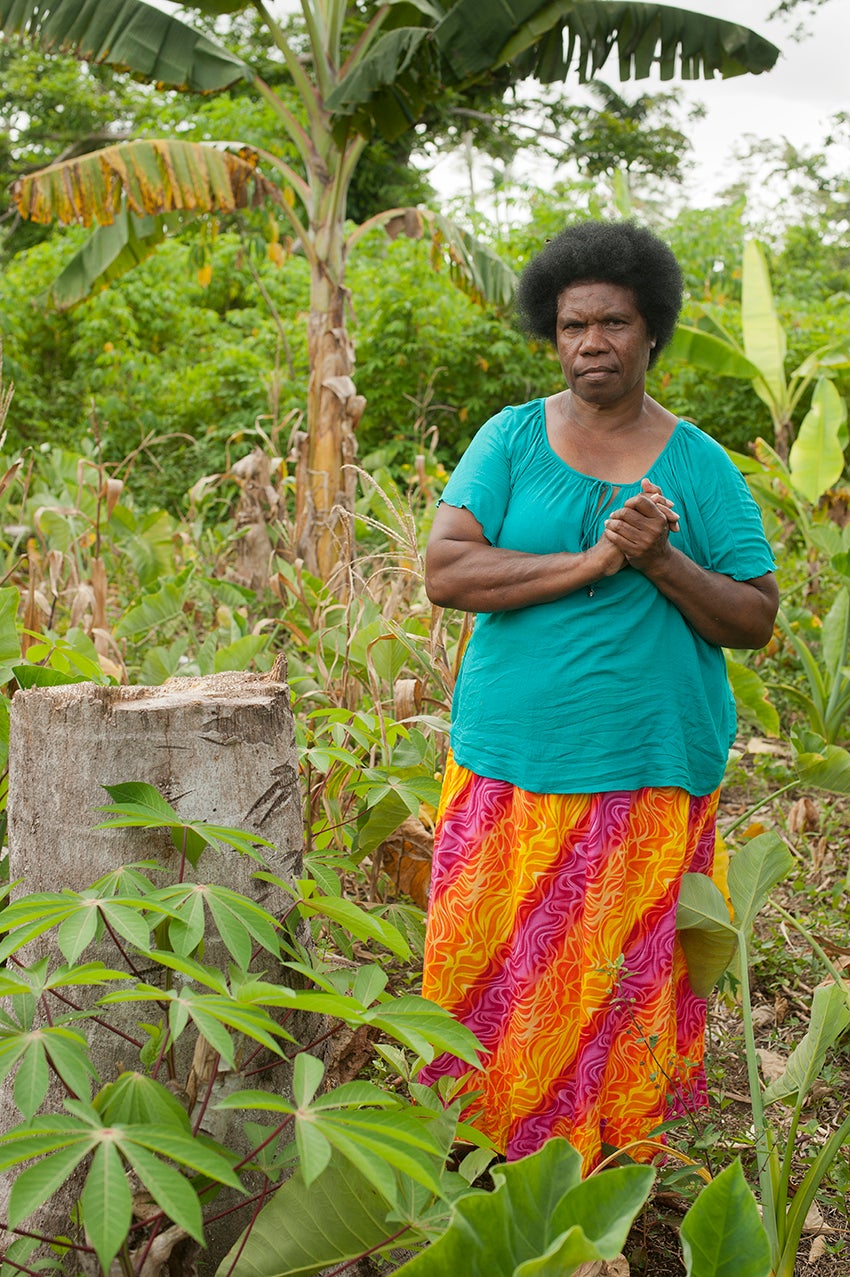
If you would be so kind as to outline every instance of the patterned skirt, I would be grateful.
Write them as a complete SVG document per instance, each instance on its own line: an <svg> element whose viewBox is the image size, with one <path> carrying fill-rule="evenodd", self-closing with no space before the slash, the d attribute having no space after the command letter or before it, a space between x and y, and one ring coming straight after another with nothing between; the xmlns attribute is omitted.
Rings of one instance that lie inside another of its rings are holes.
<svg viewBox="0 0 850 1277"><path fill-rule="evenodd" d="M645 1138L670 1117L705 1106L704 1041L707 1002L693 995L674 925L681 878L687 870L712 874L725 890L725 852L714 870L717 793L699 799L676 787L574 795L541 795L477 776L448 759L436 837L426 942L423 994L445 1007L476 1034L485 1050L480 1071L445 1053L419 1073L425 1085L447 1075L464 1079L460 1090L480 1093L466 1114L511 1160L534 1152L551 1136L564 1136L580 1151L587 1172L599 1161L606 1147L623 1148Z"/></svg>

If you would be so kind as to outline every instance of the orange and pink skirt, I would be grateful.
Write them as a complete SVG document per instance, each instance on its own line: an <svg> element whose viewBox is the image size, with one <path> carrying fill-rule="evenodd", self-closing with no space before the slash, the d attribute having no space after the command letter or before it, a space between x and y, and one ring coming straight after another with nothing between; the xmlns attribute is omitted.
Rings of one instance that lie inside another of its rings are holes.
<svg viewBox="0 0 850 1277"><path fill-rule="evenodd" d="M445 1053L420 1072L419 1080L427 1085L443 1076L466 1077L460 1089L480 1093L466 1114L510 1160L535 1152L551 1136L563 1136L581 1152L587 1172L609 1148L623 1149L647 1138L669 1119L707 1103L703 1059L707 1003L693 994L674 925L681 879L684 872L714 873L717 794L697 798L676 787L571 795L540 795L473 774L448 758L437 830L426 941L423 994L446 1008L475 1033L485 1050L480 1071ZM653 1150L628 1149L635 1160L649 1160ZM724 889L725 856L714 877Z"/></svg>

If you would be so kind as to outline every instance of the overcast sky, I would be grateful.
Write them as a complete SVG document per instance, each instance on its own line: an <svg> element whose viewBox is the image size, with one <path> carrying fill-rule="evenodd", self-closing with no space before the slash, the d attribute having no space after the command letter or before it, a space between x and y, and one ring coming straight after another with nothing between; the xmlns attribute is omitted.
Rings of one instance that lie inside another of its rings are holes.
<svg viewBox="0 0 850 1277"><path fill-rule="evenodd" d="M775 0L692 0L692 7L717 16L739 21L768 37L782 52L775 69L760 76L743 76L724 81L696 81L682 86L686 98L703 102L708 108L707 120L690 128L699 169L694 182L704 193L722 188L728 178L728 159L744 134L773 139L786 138L797 147L817 147L823 140L829 118L837 112L850 109L850 75L847 68L850 49L850 1L831 0L812 16L804 16L804 24L812 34L798 43L791 37L792 23L766 20Z"/></svg>

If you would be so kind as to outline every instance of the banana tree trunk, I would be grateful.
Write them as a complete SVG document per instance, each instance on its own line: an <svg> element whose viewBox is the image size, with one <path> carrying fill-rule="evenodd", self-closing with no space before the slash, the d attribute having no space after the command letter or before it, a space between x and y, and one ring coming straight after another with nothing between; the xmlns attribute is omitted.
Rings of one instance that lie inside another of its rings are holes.
<svg viewBox="0 0 850 1277"><path fill-rule="evenodd" d="M365 399L357 393L352 375L354 367L354 348L346 328L347 289L330 283L320 277L314 284L314 298L308 322L309 371L307 433L300 439L296 468L296 552L307 568L338 592L345 592L353 551L352 517L356 480L353 465L357 449L355 430L365 407ZM326 300L316 303L317 290Z"/></svg>

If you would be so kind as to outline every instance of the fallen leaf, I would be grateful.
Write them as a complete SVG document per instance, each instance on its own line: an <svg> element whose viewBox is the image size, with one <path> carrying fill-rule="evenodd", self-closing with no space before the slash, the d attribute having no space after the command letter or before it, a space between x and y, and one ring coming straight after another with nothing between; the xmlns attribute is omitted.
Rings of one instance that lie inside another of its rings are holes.
<svg viewBox="0 0 850 1277"><path fill-rule="evenodd" d="M802 1230L804 1234L819 1234L825 1232L832 1231L825 1224L824 1218L816 1202L813 1202L806 1215Z"/></svg>
<svg viewBox="0 0 850 1277"><path fill-rule="evenodd" d="M790 807L787 818L787 825L789 833L793 836L797 836L809 830L816 830L820 823L820 815L817 804L808 796L797 799Z"/></svg>
<svg viewBox="0 0 850 1277"><path fill-rule="evenodd" d="M761 1049L757 1051L763 1077L767 1083L775 1081L782 1076L786 1068L786 1058L777 1052L766 1049Z"/></svg>
<svg viewBox="0 0 850 1277"><path fill-rule="evenodd" d="M826 1252L826 1244L823 1236L818 1236L813 1241L808 1256L807 1261L809 1265L815 1264L823 1257Z"/></svg>

